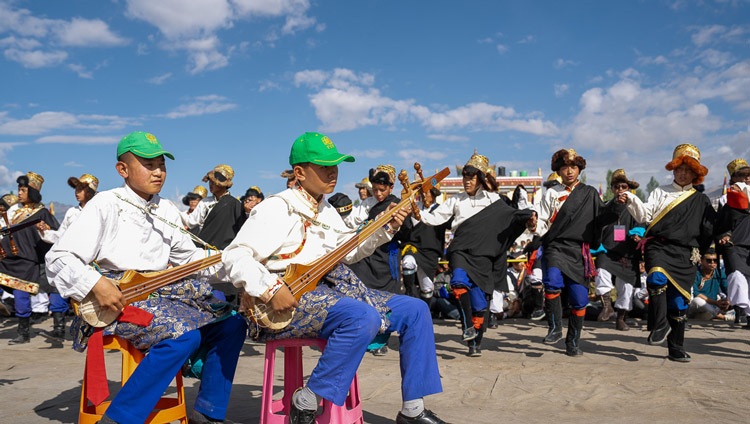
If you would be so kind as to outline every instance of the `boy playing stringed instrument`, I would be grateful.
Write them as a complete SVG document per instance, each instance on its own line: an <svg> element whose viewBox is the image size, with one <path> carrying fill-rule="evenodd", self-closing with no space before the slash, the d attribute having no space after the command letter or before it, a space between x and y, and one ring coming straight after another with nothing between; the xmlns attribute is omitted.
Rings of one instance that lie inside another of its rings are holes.
<svg viewBox="0 0 750 424"><path fill-rule="evenodd" d="M338 262L354 262L372 253L376 247L390 240L409 213L404 207L393 207L383 212L382 216L361 229L358 234L348 228L324 196L334 192L338 174L338 164L344 161L353 162L353 156L340 154L331 140L322 134L307 132L294 141L290 154L296 185L265 200L255 208L233 242L224 250L223 261L231 281L260 303L247 313L252 315L265 308L273 315L291 315L290 322L275 326L276 330L251 325L251 333L261 340L307 337L327 339L327 345L305 386L293 393L290 423L314 423L320 397L343 406L353 378L369 344L378 333L395 331L400 334L400 352L403 406L396 419L396 423L445 423L424 407L423 397L442 391L436 356L431 316L423 300L366 288L350 269ZM297 298L304 290L308 274L312 282L310 290ZM307 263L310 267L300 279L297 273ZM410 205L408 199L398 205Z"/></svg>
<svg viewBox="0 0 750 424"><path fill-rule="evenodd" d="M231 313L231 307L211 297L211 285L205 279L187 278L159 288L150 298L128 305L127 289L119 290L109 278L118 278L126 270L159 271L151 274L163 275L170 264L177 266L202 260L208 252L196 247L180 224L179 212L174 204L158 196L166 177L165 157L173 158L151 133L133 132L118 143L116 170L125 180L124 186L99 193L86 206L46 257L48 275L62 295L80 301L93 297L100 308L119 314L119 319L104 329L104 334L115 334L148 353L111 403L100 423L143 423L175 375L196 352L204 352L201 385L190 422L203 423L222 422L225 416L238 356L246 335L246 325L242 318ZM102 332L82 323L73 347L82 351L89 344L87 367L89 371L102 361ZM92 403L99 404L108 396L105 390L93 390ZM217 270L209 269L203 272L208 275ZM92 385L90 380L87 385L91 394Z"/></svg>

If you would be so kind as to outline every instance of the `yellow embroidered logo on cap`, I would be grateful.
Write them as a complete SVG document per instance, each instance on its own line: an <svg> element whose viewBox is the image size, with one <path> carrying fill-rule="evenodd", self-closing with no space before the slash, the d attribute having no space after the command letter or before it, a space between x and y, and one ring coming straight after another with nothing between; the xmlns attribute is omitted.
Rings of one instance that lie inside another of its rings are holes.
<svg viewBox="0 0 750 424"><path fill-rule="evenodd" d="M335 148L335 146L331 140L326 136L323 136L321 140L326 147L326 148L331 149Z"/></svg>
<svg viewBox="0 0 750 424"><path fill-rule="evenodd" d="M145 136L148 141L153 144L154 144L158 143L157 138L153 135L150 133L146 133Z"/></svg>

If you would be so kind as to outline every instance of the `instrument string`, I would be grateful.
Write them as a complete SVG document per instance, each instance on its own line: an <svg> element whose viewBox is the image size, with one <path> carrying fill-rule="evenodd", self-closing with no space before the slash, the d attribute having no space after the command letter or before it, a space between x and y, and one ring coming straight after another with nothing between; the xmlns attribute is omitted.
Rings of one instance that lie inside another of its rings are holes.
<svg viewBox="0 0 750 424"><path fill-rule="evenodd" d="M144 294L144 292L149 293L167 283L173 282L217 263L221 260L221 255L215 255L174 268L163 273L144 283L122 289L122 292L127 302Z"/></svg>

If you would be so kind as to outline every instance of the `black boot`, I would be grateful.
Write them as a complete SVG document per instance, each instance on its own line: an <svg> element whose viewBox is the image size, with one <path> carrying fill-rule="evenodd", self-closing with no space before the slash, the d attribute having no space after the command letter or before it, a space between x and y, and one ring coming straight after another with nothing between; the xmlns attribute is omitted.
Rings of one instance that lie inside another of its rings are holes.
<svg viewBox="0 0 750 424"><path fill-rule="evenodd" d="M476 331L474 328L472 319L473 313L472 313L470 296L468 292L459 296L458 300L460 305L459 310L463 333L462 338L463 341L468 341L473 340L476 336Z"/></svg>
<svg viewBox="0 0 750 424"><path fill-rule="evenodd" d="M403 283L405 287L406 294L412 297L419 298L420 296L420 289L417 283L417 274L415 273L406 275L405 273L402 277L403 279Z"/></svg>
<svg viewBox="0 0 750 424"><path fill-rule="evenodd" d="M733 308L735 312L735 318L734 323L737 324L747 324L748 321L746 312L745 312L744 308L736 304Z"/></svg>
<svg viewBox="0 0 750 424"><path fill-rule="evenodd" d="M651 320L651 331L648 337L648 343L652 345L658 345L663 343L671 331L671 327L667 321L667 309L666 286L649 286L649 320Z"/></svg>
<svg viewBox="0 0 750 424"><path fill-rule="evenodd" d="M684 348L684 334L687 321L687 316L683 313L678 312L673 314L671 313L667 320L671 329L671 331L667 337L668 345L668 359L678 362L690 362L691 358Z"/></svg>
<svg viewBox="0 0 750 424"><path fill-rule="evenodd" d="M533 300L534 307L531 316L530 320L540 320L544 318L546 314L544 307L544 294L543 290L539 290L533 287L530 289Z"/></svg>
<svg viewBox="0 0 750 424"><path fill-rule="evenodd" d="M565 342L566 344L566 355L575 357L583 355L583 353L580 348L580 337L583 326L584 316L578 316L572 313L571 314L568 319L568 328Z"/></svg>
<svg viewBox="0 0 750 424"><path fill-rule="evenodd" d="M552 299L546 299L545 306L545 312L548 324L548 333L543 340L543 343L548 344L553 344L562 339L562 301L559 295Z"/></svg>
<svg viewBox="0 0 750 424"><path fill-rule="evenodd" d="M65 337L65 317L63 312L52 312L53 320L53 330L51 334L53 338L64 339Z"/></svg>
<svg viewBox="0 0 750 424"><path fill-rule="evenodd" d="M606 294L599 296L600 300L602 304L602 309L597 318L599 322L609 321L615 313L614 308L613 310L612 303L610 293L606 293Z"/></svg>
<svg viewBox="0 0 750 424"><path fill-rule="evenodd" d="M30 342L30 332L31 320L29 316L24 318L19 318L18 327L18 336L7 343L10 345L21 344Z"/></svg>

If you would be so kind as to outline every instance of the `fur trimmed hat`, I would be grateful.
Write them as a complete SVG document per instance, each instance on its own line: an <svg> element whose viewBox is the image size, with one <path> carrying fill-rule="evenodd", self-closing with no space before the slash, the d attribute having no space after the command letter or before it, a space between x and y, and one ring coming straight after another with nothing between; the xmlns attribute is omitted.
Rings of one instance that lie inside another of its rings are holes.
<svg viewBox="0 0 750 424"><path fill-rule="evenodd" d="M212 181L214 183L219 186L231 188L233 184L234 170L228 165L223 164L215 166L215 168L207 173L202 180L204 182Z"/></svg>
<svg viewBox="0 0 750 424"><path fill-rule="evenodd" d="M610 186L614 186L616 184L623 183L627 184L630 190L635 190L640 186L638 182L628 179L624 170L622 169L616 169L612 174L610 182Z"/></svg>
<svg viewBox="0 0 750 424"><path fill-rule="evenodd" d="M749 166L746 160L741 158L737 158L730 162L727 166L727 170L730 176L731 176L738 170Z"/></svg>
<svg viewBox="0 0 750 424"><path fill-rule="evenodd" d="M692 182L693 185L701 184L708 173L708 169L700 163L700 152L698 148L691 144L679 144L674 150L672 160L664 166L666 170L672 171L682 165L684 162L696 175Z"/></svg>
<svg viewBox="0 0 750 424"><path fill-rule="evenodd" d="M98 188L99 182L98 178L90 174L82 174L79 178L73 177L68 178L67 182L70 187L76 189L79 187L87 187L93 191L96 192Z"/></svg>
<svg viewBox="0 0 750 424"><path fill-rule="evenodd" d="M582 172L586 166L586 160L582 157L578 155L574 149L561 149L554 153L551 160L551 170L556 173L564 166L577 166Z"/></svg>

